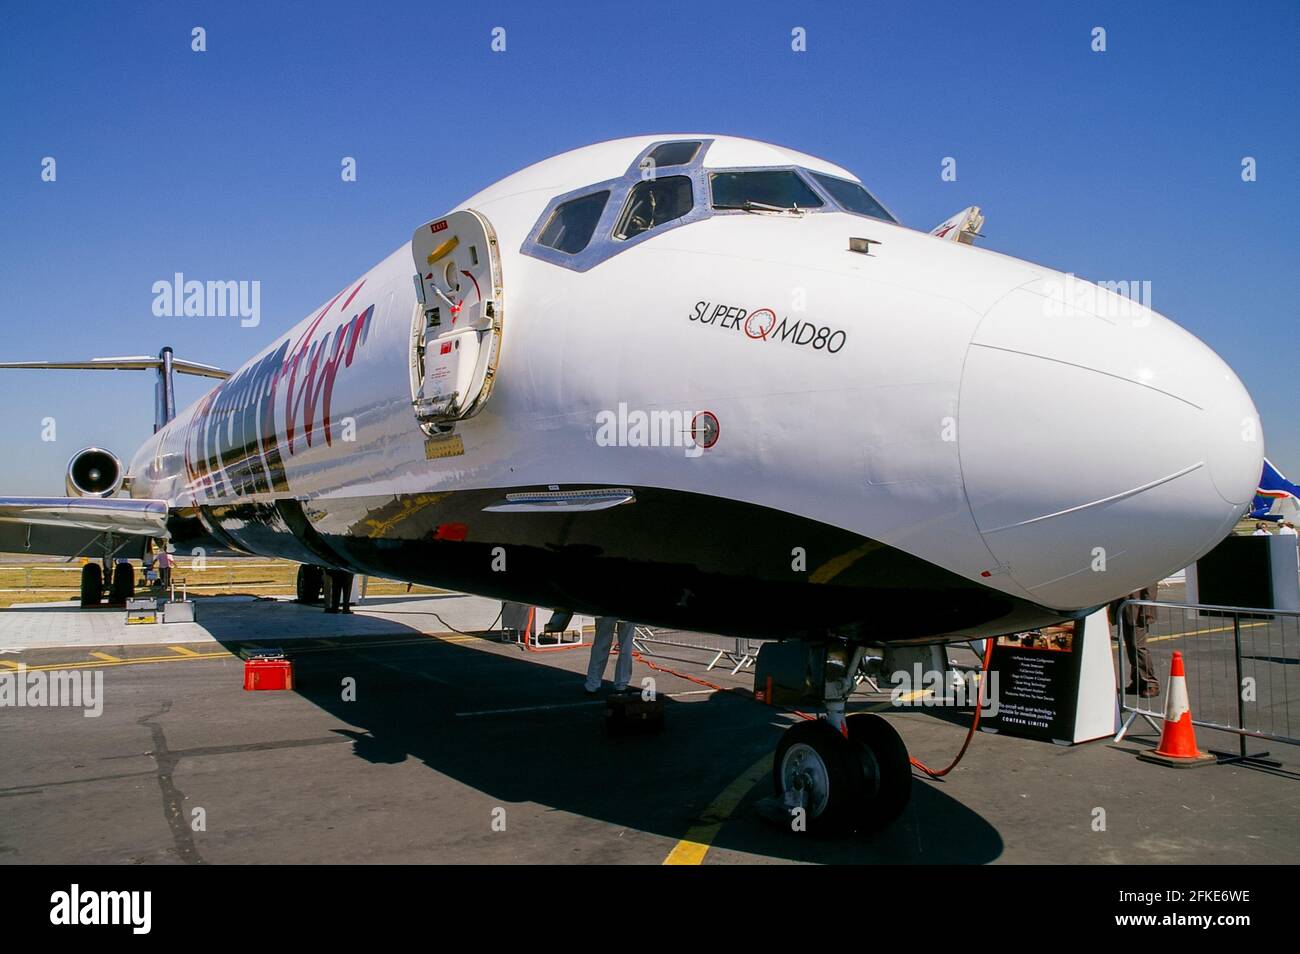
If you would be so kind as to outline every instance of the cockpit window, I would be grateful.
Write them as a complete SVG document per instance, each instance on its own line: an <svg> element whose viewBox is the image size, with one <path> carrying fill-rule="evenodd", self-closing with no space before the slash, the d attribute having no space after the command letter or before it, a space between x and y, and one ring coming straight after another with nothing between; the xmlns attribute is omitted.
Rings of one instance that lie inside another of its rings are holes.
<svg viewBox="0 0 1300 954"><path fill-rule="evenodd" d="M557 206L549 220L537 238L538 244L571 254L581 252L590 242L610 194L610 190L603 190L569 200Z"/></svg>
<svg viewBox="0 0 1300 954"><path fill-rule="evenodd" d="M692 162L702 143L698 141L684 141L659 144L650 151L646 158L656 166L674 166Z"/></svg>
<svg viewBox="0 0 1300 954"><path fill-rule="evenodd" d="M897 222L862 185L854 182L819 173L811 173L817 181L845 211L870 217L893 223Z"/></svg>
<svg viewBox="0 0 1300 954"><path fill-rule="evenodd" d="M614 232L616 238L627 239L689 214L695 204L691 178L687 176L667 176L640 182L631 189L622 215Z"/></svg>
<svg viewBox="0 0 1300 954"><path fill-rule="evenodd" d="M824 205L823 201L794 170L760 170L753 171L713 173L711 177L713 206L717 209L782 210L816 208Z"/></svg>

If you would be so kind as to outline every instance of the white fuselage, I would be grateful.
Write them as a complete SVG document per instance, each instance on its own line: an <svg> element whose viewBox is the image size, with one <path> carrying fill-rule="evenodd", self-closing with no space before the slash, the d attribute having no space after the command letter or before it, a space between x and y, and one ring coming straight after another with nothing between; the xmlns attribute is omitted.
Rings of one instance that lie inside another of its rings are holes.
<svg viewBox="0 0 1300 954"><path fill-rule="evenodd" d="M302 502L320 535L340 538L368 533L364 511L378 502L476 490L589 486L652 488L745 503L837 528L910 555L973 583L1061 612L1076 612L1125 594L1195 560L1233 527L1255 490L1263 448L1253 404L1235 375L1202 342L1138 304L1115 318L1103 292L1095 304L1055 306L1062 273L878 220L841 212L716 214L651 237L582 272L521 253L521 244L553 197L621 174L645 144L671 137L644 137L591 147L532 166L464 202L490 222L499 238L504 320L496 386L480 414L455 424L464 452L429 459L426 436L412 415L411 335L418 310L410 243L402 246L245 364L281 368L297 354L296 376L276 371L256 398L274 404L274 434L257 431L258 416L203 418L205 399L186 409L142 447L130 464L132 496L165 498L177 509L292 498ZM601 419L621 407L633 411L712 412L719 424L716 444L701 453L677 446L611 446L597 439ZM282 461L283 481L236 488L219 468L198 475L205 430L244 428L243 442ZM766 145L716 137L704 167L792 165L849 175L819 160ZM851 554L808 554L808 573L833 580ZM787 564L805 542L795 537L753 540ZM332 383L309 373L314 345L336 364ZM848 250L850 236L873 239L870 255ZM664 526L661 545L671 552L675 528ZM304 560L288 545L273 553Z"/></svg>

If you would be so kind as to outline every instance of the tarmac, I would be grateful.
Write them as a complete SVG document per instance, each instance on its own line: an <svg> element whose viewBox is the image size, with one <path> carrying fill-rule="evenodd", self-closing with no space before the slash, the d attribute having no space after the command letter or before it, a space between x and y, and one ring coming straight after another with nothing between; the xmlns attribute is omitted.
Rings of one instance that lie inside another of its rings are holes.
<svg viewBox="0 0 1300 954"><path fill-rule="evenodd" d="M656 736L610 737L603 728L604 702L581 691L589 650L528 651L489 632L501 606L470 596L374 598L346 617L280 600L201 597L195 623L126 625L124 611L48 603L0 610L0 669L102 679L101 714L88 718L80 707L0 707L0 863L633 863L637 864L834 863L1274 864L1300 861L1300 750L1269 743L1280 769L1229 763L1186 772L1141 762L1134 755L1156 740L1143 723L1118 745L1108 739L1069 747L979 732L961 764L942 781L915 775L912 801L902 818L883 833L827 841L768 825L753 808L771 789L771 755L780 733L799 717L753 701L750 672L706 667L712 653L667 647L636 662L634 683L650 678L665 701L666 728ZM915 758L946 765L966 737L968 711L911 708L889 715ZM241 648L281 646L295 659L293 691L245 692ZM887 696L856 694L850 709L889 709ZM1232 736L1202 732L1201 748L1232 745Z"/></svg>

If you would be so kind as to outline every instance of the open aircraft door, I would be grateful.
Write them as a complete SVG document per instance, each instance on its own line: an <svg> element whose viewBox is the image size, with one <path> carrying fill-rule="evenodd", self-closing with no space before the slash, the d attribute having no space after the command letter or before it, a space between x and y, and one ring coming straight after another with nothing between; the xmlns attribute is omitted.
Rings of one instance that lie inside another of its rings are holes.
<svg viewBox="0 0 1300 954"><path fill-rule="evenodd" d="M500 352L502 325L502 294L500 259L496 235L487 219L473 210L462 210L416 228L412 240L416 293L419 303L412 330L412 392L416 417L427 430L437 430L478 413L491 393Z"/></svg>

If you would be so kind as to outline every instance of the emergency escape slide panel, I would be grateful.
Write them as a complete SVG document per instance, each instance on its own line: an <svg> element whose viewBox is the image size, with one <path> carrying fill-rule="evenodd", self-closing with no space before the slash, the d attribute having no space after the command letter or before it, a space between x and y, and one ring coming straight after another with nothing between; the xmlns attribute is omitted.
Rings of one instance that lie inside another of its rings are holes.
<svg viewBox="0 0 1300 954"><path fill-rule="evenodd" d="M414 337L417 385L413 401L417 418L425 423L449 423L475 415L490 395L500 350L502 314L500 259L495 234L486 218L472 210L462 210L416 228L412 242L417 297L421 303L421 328Z"/></svg>

